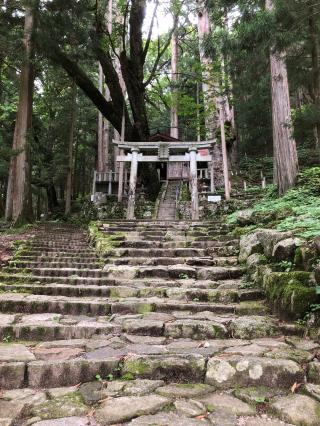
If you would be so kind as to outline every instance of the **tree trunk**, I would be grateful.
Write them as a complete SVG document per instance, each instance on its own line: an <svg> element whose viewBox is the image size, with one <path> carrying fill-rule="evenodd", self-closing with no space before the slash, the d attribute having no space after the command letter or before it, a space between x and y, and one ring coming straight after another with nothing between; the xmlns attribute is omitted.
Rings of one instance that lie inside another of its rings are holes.
<svg viewBox="0 0 320 426"><path fill-rule="evenodd" d="M111 126L109 121L104 118L101 112L99 112L98 119L98 168L97 166L99 172L106 172L110 169L109 158L109 145ZM99 62L99 90L105 97L108 103L111 101L111 96L108 87L104 85L105 76L101 65ZM113 27L112 23L113 15L113 0L108 0L108 10L105 15L107 28L110 35L112 35L112 31Z"/></svg>
<svg viewBox="0 0 320 426"><path fill-rule="evenodd" d="M199 44L200 60L202 68L202 80L203 78L202 88L204 100L205 116L205 121L206 135L208 140L214 140L211 150L213 159L211 166L211 190L214 191L216 187L222 187L224 183L223 174L223 162L221 145L218 145L216 141L216 134L217 130L220 126L219 117L219 111L218 98L219 86L213 75L213 60L205 54L204 45L205 38L211 33L211 28L208 11L204 0L197 0L198 6L198 30Z"/></svg>
<svg viewBox="0 0 320 426"><path fill-rule="evenodd" d="M31 191L30 174L29 153L29 144L28 140L30 131L32 126L32 114L34 81L34 68L33 64L34 48L33 38L34 26L34 11L30 6L26 6L25 10L24 43L24 58L21 69L19 102L13 140L13 149L19 152L12 158L10 164L8 187L7 191L6 214L6 221L12 221L16 224L34 220L33 219Z"/></svg>
<svg viewBox="0 0 320 426"><path fill-rule="evenodd" d="M171 77L172 90L171 91L172 95L171 116L171 121L170 136L174 138L179 139L179 134L178 111L178 88L177 90L178 76L177 70L178 62L178 38L177 31L174 31L171 42L172 46L171 67L172 76Z"/></svg>
<svg viewBox="0 0 320 426"><path fill-rule="evenodd" d="M278 53L271 50L270 55L272 90L272 106L273 128L274 160L274 179L278 187L279 194L282 195L291 187L296 183L298 171L298 160L295 140L292 134L292 124L290 102L287 68L285 61L285 52ZM273 0L266 0L266 10L273 11L274 7Z"/></svg>
<svg viewBox="0 0 320 426"><path fill-rule="evenodd" d="M319 39L317 27L317 23L315 17L315 10L313 5L309 5L309 35L311 48L312 68L312 87L313 85L312 95L314 103L318 111L318 116L320 112L320 52ZM320 147L320 119L314 126L315 146L318 151Z"/></svg>
<svg viewBox="0 0 320 426"><path fill-rule="evenodd" d="M71 104L70 132L69 135L68 162L68 168L66 189L66 193L65 214L67 215L71 213L72 190L73 176L73 169L74 157L73 153L74 149L74 138L76 119L76 95L77 93L75 81L73 79L72 83Z"/></svg>
<svg viewBox="0 0 320 426"><path fill-rule="evenodd" d="M106 127L108 126L108 122L104 118L100 111L98 114L98 149L97 170L100 172L107 172L107 159L108 147L107 143L108 141L106 133ZM99 89L102 94L104 91L104 76L101 64L99 64Z"/></svg>
<svg viewBox="0 0 320 426"><path fill-rule="evenodd" d="M46 187L47 198L48 204L48 210L51 214L57 207L58 209L59 205L56 190L53 181L51 181Z"/></svg>

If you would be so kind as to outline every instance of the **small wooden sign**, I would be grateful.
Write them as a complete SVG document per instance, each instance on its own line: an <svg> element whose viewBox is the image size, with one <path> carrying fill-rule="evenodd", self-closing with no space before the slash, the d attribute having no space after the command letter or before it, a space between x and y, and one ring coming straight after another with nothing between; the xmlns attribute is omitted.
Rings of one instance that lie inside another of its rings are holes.
<svg viewBox="0 0 320 426"><path fill-rule="evenodd" d="M216 195L218 196L208 196L208 202L218 203L221 202L222 198L223 197Z"/></svg>
<svg viewBox="0 0 320 426"><path fill-rule="evenodd" d="M160 160L168 160L169 158L169 145L167 144L160 144L158 150L158 156Z"/></svg>

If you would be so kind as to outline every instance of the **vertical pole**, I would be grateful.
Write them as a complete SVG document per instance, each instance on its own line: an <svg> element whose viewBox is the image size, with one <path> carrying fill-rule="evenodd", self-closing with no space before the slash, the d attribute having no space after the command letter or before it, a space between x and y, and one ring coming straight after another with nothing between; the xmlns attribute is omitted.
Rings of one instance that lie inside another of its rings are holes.
<svg viewBox="0 0 320 426"><path fill-rule="evenodd" d="M225 127L224 122L225 124L224 115L224 109L223 105L220 104L219 113L220 117L221 139L222 146L223 164L224 183L225 189L225 198L228 202L230 199L230 190L229 179L228 164L227 151L226 144Z"/></svg>
<svg viewBox="0 0 320 426"><path fill-rule="evenodd" d="M108 191L108 195L112 195L112 186L113 174L111 168L109 171L109 176Z"/></svg>
<svg viewBox="0 0 320 426"><path fill-rule="evenodd" d="M200 115L200 111L199 107L200 103L199 86L199 84L197 81L196 89L196 93L197 111L197 141L200 142L201 140L201 132Z"/></svg>
<svg viewBox="0 0 320 426"><path fill-rule="evenodd" d="M210 172L210 190L213 194L216 190L215 187L214 176L215 178L214 161L214 149L212 145L211 154Z"/></svg>
<svg viewBox="0 0 320 426"><path fill-rule="evenodd" d="M139 148L134 148L131 150L132 152L131 168L130 175L129 192L128 197L127 218L129 220L131 220L135 218L135 201L136 185L137 181L138 161Z"/></svg>
<svg viewBox="0 0 320 426"><path fill-rule="evenodd" d="M94 197L96 192L96 185L97 175L97 171L94 171L93 183L92 190L92 195L93 197L92 201L94 201Z"/></svg>
<svg viewBox="0 0 320 426"><path fill-rule="evenodd" d="M119 169L118 176L118 202L122 202L123 196L123 185L124 167L124 163L120 161L118 171ZM119 155L123 156L124 155L124 151L122 148L119 153Z"/></svg>
<svg viewBox="0 0 320 426"><path fill-rule="evenodd" d="M172 95L171 118L171 123L170 136L178 139L179 137L178 109L178 93L177 89L178 75L177 71L178 55L178 35L176 29L172 36L172 51L171 66L172 74L171 78L172 86Z"/></svg>
<svg viewBox="0 0 320 426"><path fill-rule="evenodd" d="M118 170L119 175L118 180L118 202L122 202L123 196L123 190L124 170L124 163L120 162ZM125 134L125 107L124 107L122 119L121 136L121 140L122 144L124 142ZM122 157L124 155L124 151L122 148L119 153ZM117 167L115 167L115 172L117 171Z"/></svg>
<svg viewBox="0 0 320 426"><path fill-rule="evenodd" d="M197 149L193 147L189 149L190 157L190 168L191 190L191 204L192 216L192 220L199 220L199 209L198 192L197 171Z"/></svg>

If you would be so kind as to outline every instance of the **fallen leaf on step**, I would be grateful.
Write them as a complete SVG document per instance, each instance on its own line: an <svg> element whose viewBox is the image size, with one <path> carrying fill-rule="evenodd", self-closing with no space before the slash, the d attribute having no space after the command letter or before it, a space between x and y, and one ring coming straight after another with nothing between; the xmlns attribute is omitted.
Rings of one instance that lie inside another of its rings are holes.
<svg viewBox="0 0 320 426"><path fill-rule="evenodd" d="M296 392L303 384L304 383L299 383L295 382L292 386L291 388L291 392L293 393L297 393Z"/></svg>
<svg viewBox="0 0 320 426"><path fill-rule="evenodd" d="M205 413L207 414L200 415L196 417L195 418L195 419L200 420L206 419L208 417L209 413Z"/></svg>
<svg viewBox="0 0 320 426"><path fill-rule="evenodd" d="M95 410L93 407L87 414L88 417L93 417L95 414Z"/></svg>

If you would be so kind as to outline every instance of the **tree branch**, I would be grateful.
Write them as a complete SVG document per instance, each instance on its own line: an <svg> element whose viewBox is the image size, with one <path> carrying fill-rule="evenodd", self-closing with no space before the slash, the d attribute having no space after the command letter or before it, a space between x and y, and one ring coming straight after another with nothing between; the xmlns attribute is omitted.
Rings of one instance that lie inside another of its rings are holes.
<svg viewBox="0 0 320 426"><path fill-rule="evenodd" d="M58 47L50 46L50 50L49 57L55 62L61 65L70 77L74 79L76 83L90 99L95 105L104 117L115 127L118 132L121 132L122 115L119 115L112 102L108 102L93 83L86 73L62 51Z"/></svg>
<svg viewBox="0 0 320 426"><path fill-rule="evenodd" d="M175 18L173 27L170 32L167 40L163 47L159 52L158 50L158 54L148 78L144 83L143 82L145 88L146 87L150 84L153 79L158 67L160 61L163 55L166 51L171 43L171 39L173 34L176 29L178 22L178 16L175 17Z"/></svg>
<svg viewBox="0 0 320 426"><path fill-rule="evenodd" d="M145 62L146 58L149 48L151 40L151 38L153 30L154 21L156 17L156 13L159 5L159 0L157 0L156 3L153 13L149 30L147 39L145 45L143 53L143 62Z"/></svg>

